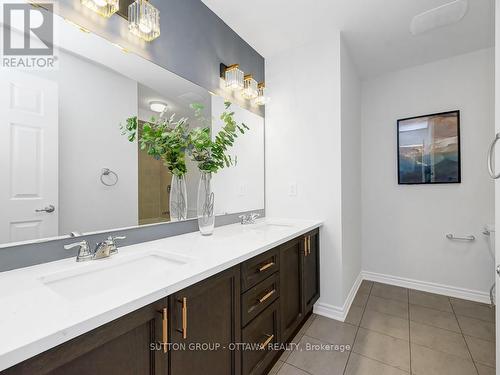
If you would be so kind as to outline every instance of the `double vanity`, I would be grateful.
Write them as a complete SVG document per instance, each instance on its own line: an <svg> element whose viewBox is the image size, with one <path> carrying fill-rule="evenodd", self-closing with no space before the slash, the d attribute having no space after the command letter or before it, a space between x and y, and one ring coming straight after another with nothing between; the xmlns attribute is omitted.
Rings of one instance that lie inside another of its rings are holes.
<svg viewBox="0 0 500 375"><path fill-rule="evenodd" d="M265 213L265 110L239 91L232 90L221 69L239 61L218 61L224 58L245 59L242 66L264 79L264 60L244 43L241 55L232 53L233 45L224 40L231 52L209 56L216 63L210 68L201 63L213 87L202 87L170 71L162 67L164 51L169 60L183 43L171 40L176 36L191 42L192 36L167 32L149 45L140 45L121 37L128 32L128 19L116 16L98 23L78 1L60 1L57 7L64 17L38 5L29 10L51 18L59 36L56 40L58 68L50 70L0 70L0 92L5 93L1 115L0 139L4 139L0 191L0 374L49 374L126 374L216 375L265 374L278 359L287 343L305 322L319 296L319 221L255 219ZM18 44L35 36L24 32L24 25L12 37ZM202 236L197 229L211 228L215 217L219 225L211 236ZM155 1L171 15L173 4ZM71 21L77 13L88 29ZM125 13L132 0L118 2ZM190 64L201 56L185 56ZM195 6L204 14L206 7L201 3ZM150 131L153 123L162 133ZM233 224L242 213L242 223ZM214 172L207 180L206 169ZM196 54L207 49L196 47ZM179 153L175 163L170 157ZM187 14L199 14L190 8Z"/></svg>
<svg viewBox="0 0 500 375"><path fill-rule="evenodd" d="M0 369L6 374L245 374L265 374L280 356L285 345L306 320L319 296L319 221L261 219L250 225L233 224L217 228L212 236L204 237L196 232L120 248L113 257L85 262L77 262L72 258L0 273L0 335L9 338L0 340Z"/></svg>

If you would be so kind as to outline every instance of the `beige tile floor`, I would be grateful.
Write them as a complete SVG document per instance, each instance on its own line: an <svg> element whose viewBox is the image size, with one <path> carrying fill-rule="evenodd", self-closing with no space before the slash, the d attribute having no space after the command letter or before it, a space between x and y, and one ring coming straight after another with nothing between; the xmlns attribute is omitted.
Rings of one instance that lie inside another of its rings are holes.
<svg viewBox="0 0 500 375"><path fill-rule="evenodd" d="M364 281L361 286L344 323L313 314L292 342L300 344L296 348L283 354L270 373L280 375L402 375L495 375L495 314L493 309L486 305L439 295L382 284ZM321 344L351 345L351 351L327 350ZM312 348L318 350L306 350Z"/></svg>

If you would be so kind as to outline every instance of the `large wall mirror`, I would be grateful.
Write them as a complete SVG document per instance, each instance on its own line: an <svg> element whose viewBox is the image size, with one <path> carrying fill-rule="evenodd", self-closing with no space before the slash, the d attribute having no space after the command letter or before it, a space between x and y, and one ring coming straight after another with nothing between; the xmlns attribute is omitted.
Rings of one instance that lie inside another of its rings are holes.
<svg viewBox="0 0 500 375"><path fill-rule="evenodd" d="M142 152L136 140L130 143L119 128L129 117L137 116L140 125L159 115L150 104L159 103L167 106L164 115L190 118L189 127L199 126L189 105L197 102L204 106L204 117L211 119L214 132L220 125L219 117L224 109L224 99L134 54L126 52L95 34L84 32L55 16L59 28L58 68L53 70L0 70L0 173L0 247L68 235L72 232L87 233L145 225L158 225L171 221L169 195L172 176L162 162ZM264 209L264 118L233 103L236 120L247 124L249 131L238 139L230 153L237 156L237 165L223 170L214 175L215 213L220 215ZM187 186L188 219L196 218L196 199L199 173L195 164L188 161Z"/></svg>

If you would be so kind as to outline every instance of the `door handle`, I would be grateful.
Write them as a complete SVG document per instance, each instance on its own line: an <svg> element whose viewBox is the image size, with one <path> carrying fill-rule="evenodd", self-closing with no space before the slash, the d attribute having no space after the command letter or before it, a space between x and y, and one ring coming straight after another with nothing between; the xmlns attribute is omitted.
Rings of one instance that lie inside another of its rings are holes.
<svg viewBox="0 0 500 375"><path fill-rule="evenodd" d="M187 339L187 299L185 296L182 300L182 333L183 339Z"/></svg>
<svg viewBox="0 0 500 375"><path fill-rule="evenodd" d="M499 276L500 274L500 266L499 264L496 268L496 272Z"/></svg>
<svg viewBox="0 0 500 375"><path fill-rule="evenodd" d="M161 314L162 318L162 338L161 345L163 350L163 354L168 352L168 312L167 308L163 308L162 310L158 311Z"/></svg>
<svg viewBox="0 0 500 375"><path fill-rule="evenodd" d="M494 152L496 144L500 139L500 133L497 133L494 140L493 140L488 151L488 161L487 159L488 165L488 171L491 178L496 180L496 179L500 178L500 173L496 174L494 170L494 160L493 162L494 156Z"/></svg>
<svg viewBox="0 0 500 375"><path fill-rule="evenodd" d="M51 213L55 211L55 206L51 205L48 206L42 209L36 209L35 212L42 212Z"/></svg>

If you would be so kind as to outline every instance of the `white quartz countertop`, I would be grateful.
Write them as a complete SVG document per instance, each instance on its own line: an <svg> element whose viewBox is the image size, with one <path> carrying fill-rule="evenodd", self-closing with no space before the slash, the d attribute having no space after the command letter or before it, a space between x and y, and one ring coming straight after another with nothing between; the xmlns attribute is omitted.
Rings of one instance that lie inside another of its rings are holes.
<svg viewBox="0 0 500 375"><path fill-rule="evenodd" d="M5 369L124 315L174 293L255 256L322 225L321 221L264 218L251 225L234 224L216 228L212 236L204 237L199 232L195 232L120 248L119 253L107 259L77 263L73 258L47 263L0 273L0 371ZM86 282L82 283L78 276L83 274Z"/></svg>

